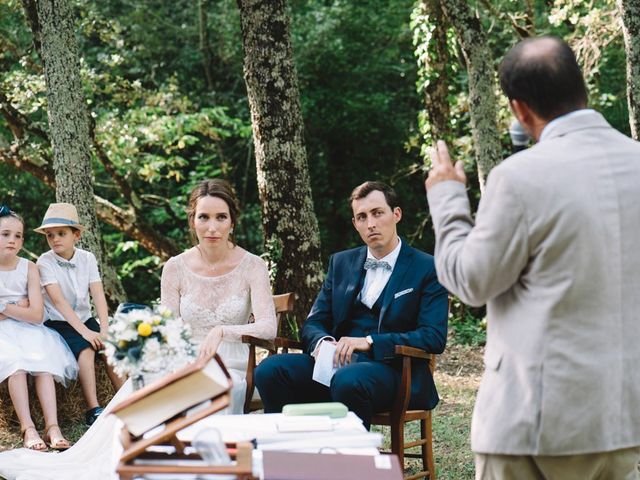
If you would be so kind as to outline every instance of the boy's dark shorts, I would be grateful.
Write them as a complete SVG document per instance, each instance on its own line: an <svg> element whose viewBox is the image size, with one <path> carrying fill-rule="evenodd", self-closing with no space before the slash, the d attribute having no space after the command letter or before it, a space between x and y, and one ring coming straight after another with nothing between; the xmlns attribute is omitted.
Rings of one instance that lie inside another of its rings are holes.
<svg viewBox="0 0 640 480"><path fill-rule="evenodd" d="M82 351L87 348L93 349L90 343L81 336L67 321L47 320L44 325L58 332L64 339L77 360ZM100 326L94 317L90 317L84 324L86 327L95 332L100 332Z"/></svg>

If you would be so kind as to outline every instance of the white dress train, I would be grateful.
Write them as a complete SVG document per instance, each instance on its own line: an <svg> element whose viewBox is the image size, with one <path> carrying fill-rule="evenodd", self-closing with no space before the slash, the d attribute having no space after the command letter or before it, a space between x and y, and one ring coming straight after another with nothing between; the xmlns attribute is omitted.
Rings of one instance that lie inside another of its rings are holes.
<svg viewBox="0 0 640 480"><path fill-rule="evenodd" d="M132 391L130 379L128 380L108 404L105 411L78 441L68 450L61 452L39 452L24 448L0 452L0 476L10 480L115 480L119 478L114 472L123 449L118 439L121 430L122 424L116 416L107 414L113 407L129 396Z"/></svg>

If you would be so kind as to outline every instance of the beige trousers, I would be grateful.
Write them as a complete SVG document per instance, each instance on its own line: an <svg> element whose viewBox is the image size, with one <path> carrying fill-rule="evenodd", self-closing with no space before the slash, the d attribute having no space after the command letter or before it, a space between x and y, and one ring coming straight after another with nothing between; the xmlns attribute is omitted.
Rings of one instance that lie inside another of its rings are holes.
<svg viewBox="0 0 640 480"><path fill-rule="evenodd" d="M576 455L558 456L542 456L479 454L475 454L476 480L639 480L638 465L640 461L640 446L608 452Z"/></svg>

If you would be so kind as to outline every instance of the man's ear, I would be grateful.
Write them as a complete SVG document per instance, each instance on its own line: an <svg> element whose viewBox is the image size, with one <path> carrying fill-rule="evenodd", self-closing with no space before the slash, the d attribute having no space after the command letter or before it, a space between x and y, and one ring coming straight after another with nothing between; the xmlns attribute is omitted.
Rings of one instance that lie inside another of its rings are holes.
<svg viewBox="0 0 640 480"><path fill-rule="evenodd" d="M548 121L539 116L527 103L521 100L514 99L509 101L512 111L522 126L536 142L538 141L541 134Z"/></svg>
<svg viewBox="0 0 640 480"><path fill-rule="evenodd" d="M400 207L395 207L393 210L393 214L395 218L395 222L396 224L401 220L402 216L402 211Z"/></svg>
<svg viewBox="0 0 640 480"><path fill-rule="evenodd" d="M512 111L522 126L526 128L529 123L531 123L531 110L525 102L515 99L509 101L510 106Z"/></svg>

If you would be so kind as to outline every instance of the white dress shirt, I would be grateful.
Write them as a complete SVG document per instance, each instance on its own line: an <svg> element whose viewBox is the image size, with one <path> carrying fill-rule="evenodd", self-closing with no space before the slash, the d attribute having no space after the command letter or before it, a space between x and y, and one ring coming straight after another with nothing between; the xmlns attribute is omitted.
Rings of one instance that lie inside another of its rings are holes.
<svg viewBox="0 0 640 480"><path fill-rule="evenodd" d="M391 266L391 270L387 270L382 268L370 269L366 271L363 287L357 298L370 309L373 306L384 289L390 278L401 249L401 240L398 236L398 243L394 250L384 257L378 260L374 257L369 249L367 249L367 259L371 259L379 261L386 261ZM336 339L328 335L318 340L311 355L315 356L322 341L327 340L335 341Z"/></svg>
<svg viewBox="0 0 640 480"><path fill-rule="evenodd" d="M45 287L51 284L58 284L65 298L83 323L92 316L89 287L91 283L101 281L95 256L90 252L77 248L73 256L69 261L50 250L40 256L37 262L41 279L41 286ZM45 289L44 293L45 311L45 320L66 320L55 307ZM70 263L76 267L70 268L62 266L57 262Z"/></svg>
<svg viewBox="0 0 640 480"><path fill-rule="evenodd" d="M375 258L369 248L367 252L367 259L387 262L391 266L390 270L380 268L370 269L366 271L363 287L359 295L360 301L370 309L375 303L387 284L392 274L396 262L400 252L401 244L400 238L398 236L398 245L387 255L379 260Z"/></svg>

